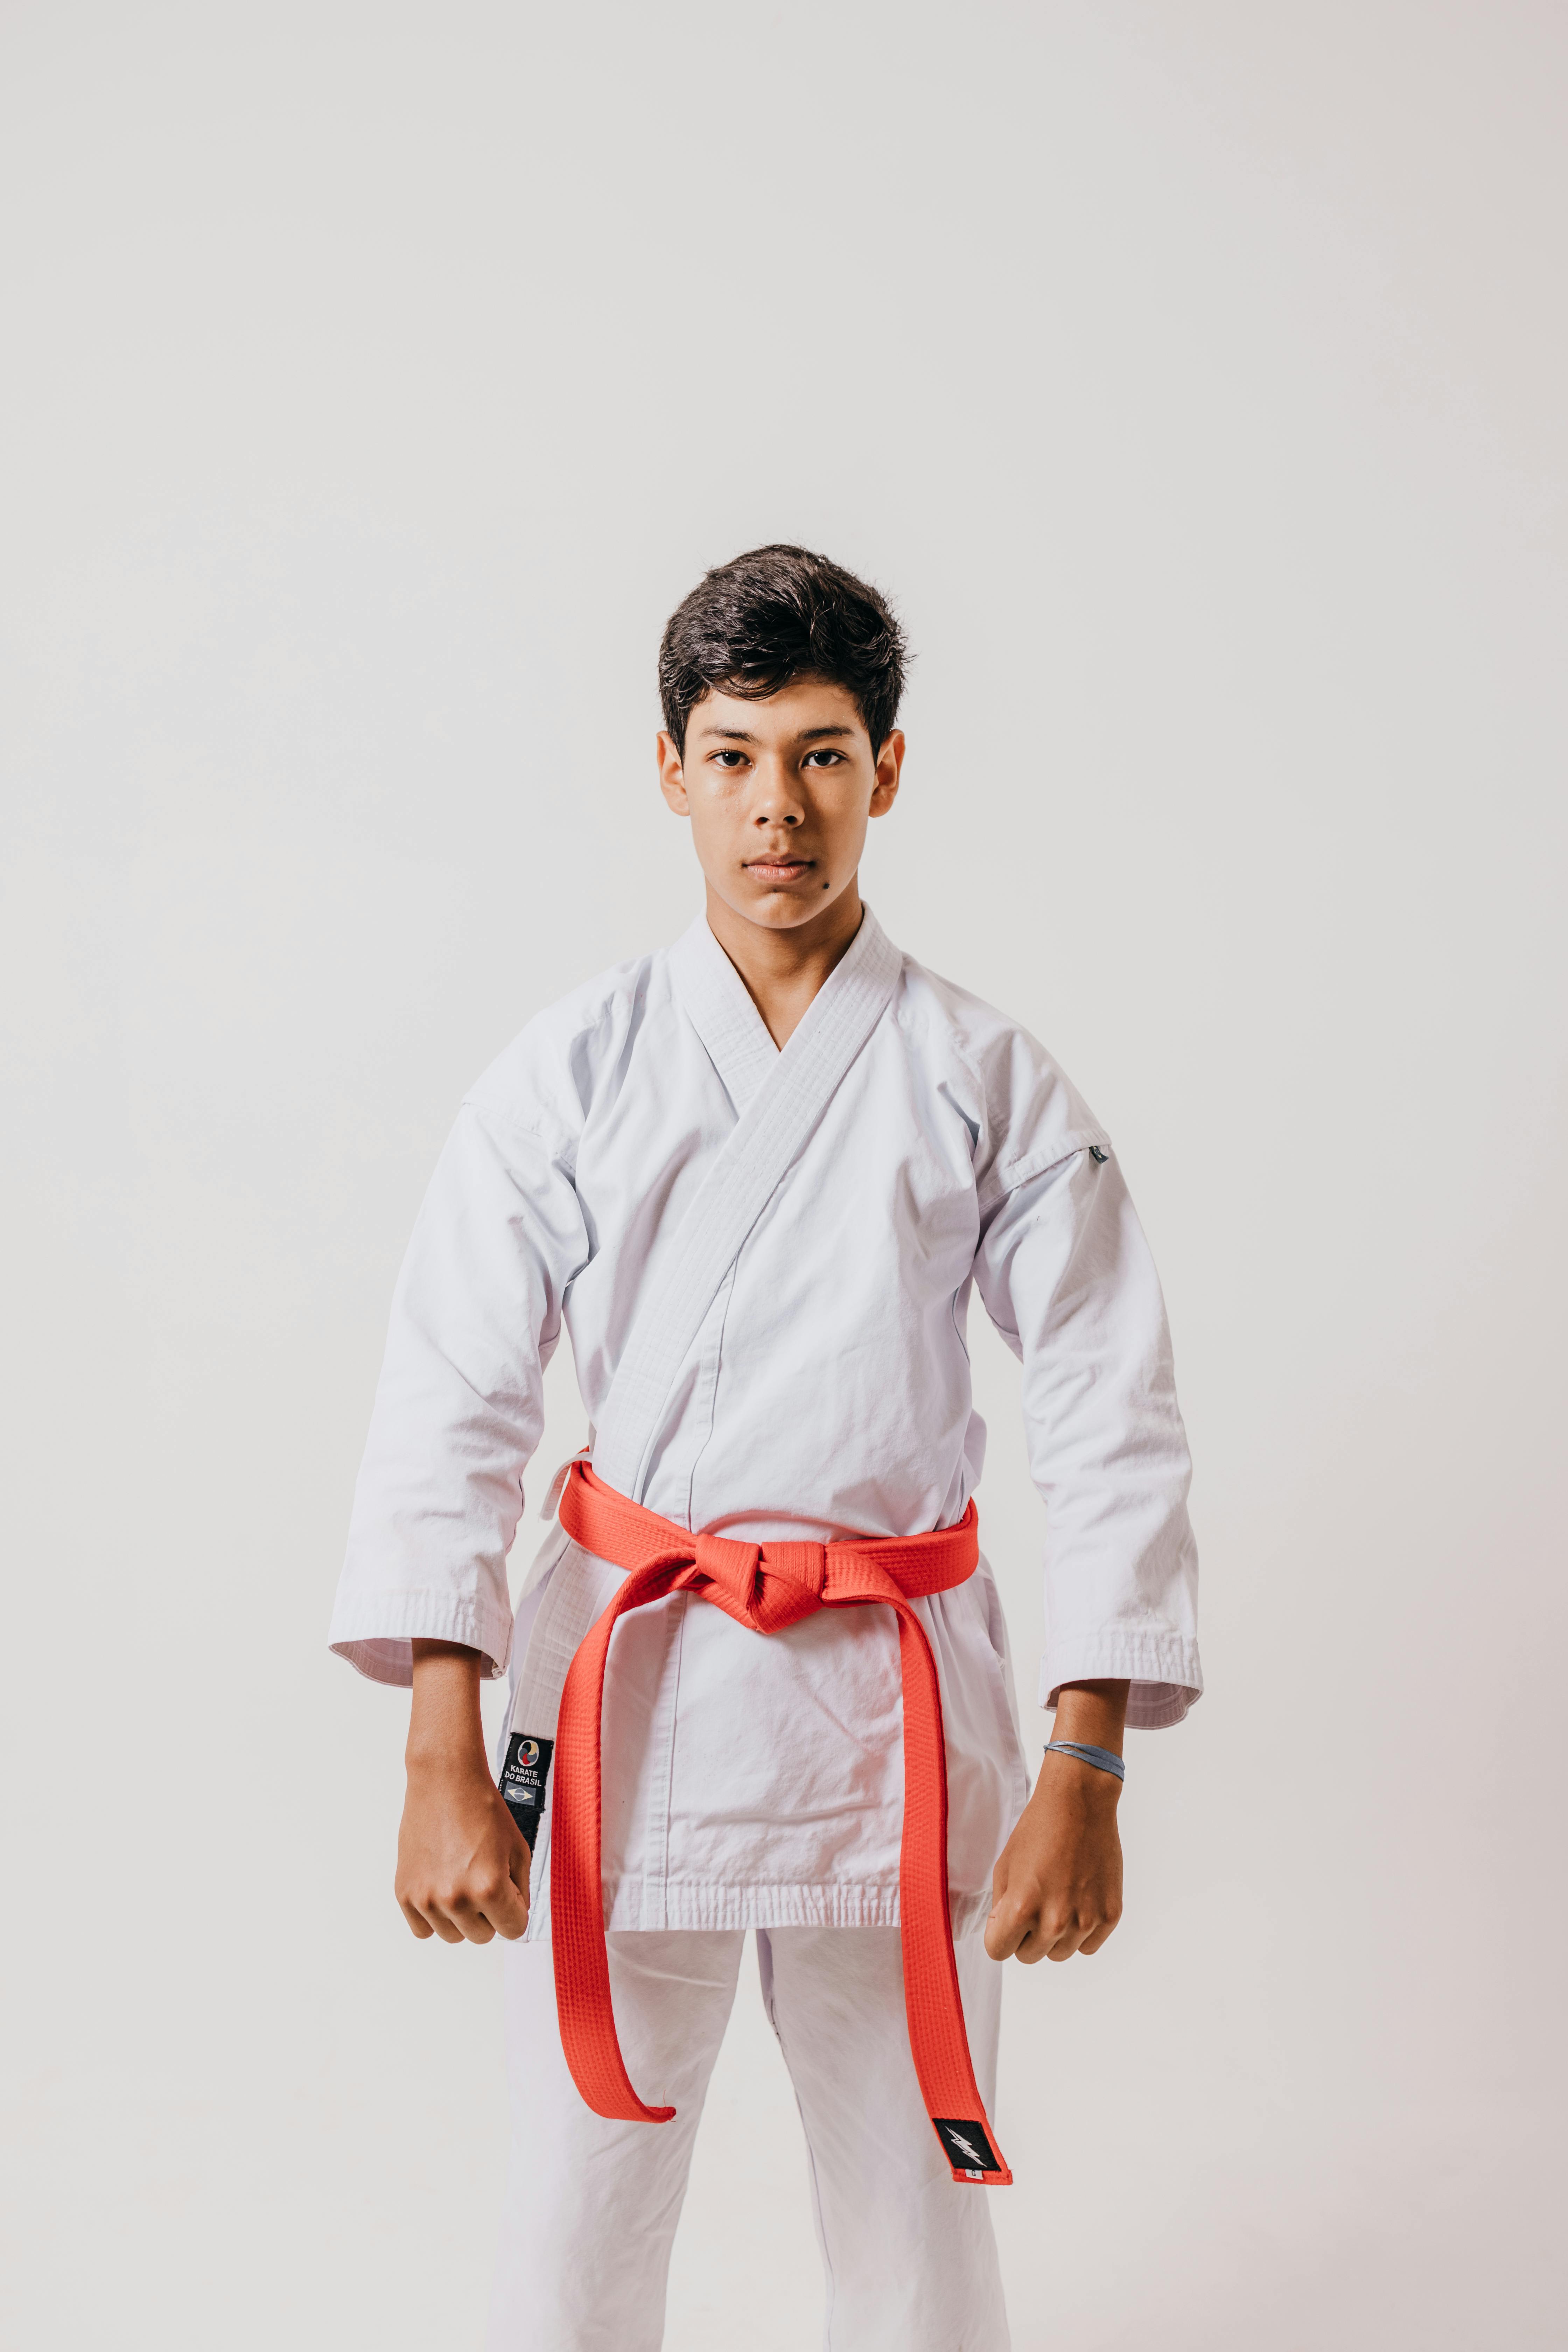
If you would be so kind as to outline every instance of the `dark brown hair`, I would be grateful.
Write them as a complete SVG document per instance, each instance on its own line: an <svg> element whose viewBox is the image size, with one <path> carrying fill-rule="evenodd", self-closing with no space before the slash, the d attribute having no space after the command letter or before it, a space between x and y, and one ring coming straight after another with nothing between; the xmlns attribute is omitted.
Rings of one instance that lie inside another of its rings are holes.
<svg viewBox="0 0 1568 2352"><path fill-rule="evenodd" d="M904 633L880 593L827 558L796 546L775 544L753 550L710 571L670 616L662 639L658 670L666 728L682 754L690 710L711 689L755 700L773 695L798 677L815 676L842 687L852 696L876 751L894 727L909 658Z"/></svg>

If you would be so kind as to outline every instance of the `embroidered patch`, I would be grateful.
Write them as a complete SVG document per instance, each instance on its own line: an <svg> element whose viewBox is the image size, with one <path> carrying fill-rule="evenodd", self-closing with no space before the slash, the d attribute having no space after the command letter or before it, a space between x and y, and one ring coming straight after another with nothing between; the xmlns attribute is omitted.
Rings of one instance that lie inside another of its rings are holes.
<svg viewBox="0 0 1568 2352"><path fill-rule="evenodd" d="M1097 1163L1103 1164L1108 1160L1109 1155L1104 1150L1097 1146L1089 1146L1091 1157Z"/></svg>
<svg viewBox="0 0 1568 2352"><path fill-rule="evenodd" d="M932 2120L951 2165L955 2168L975 2174L1002 2169L982 2126L973 2122L936 2117Z"/></svg>
<svg viewBox="0 0 1568 2352"><path fill-rule="evenodd" d="M514 1733L510 1738L500 1790L517 1826L532 1852L535 1846L553 1747L553 1741Z"/></svg>

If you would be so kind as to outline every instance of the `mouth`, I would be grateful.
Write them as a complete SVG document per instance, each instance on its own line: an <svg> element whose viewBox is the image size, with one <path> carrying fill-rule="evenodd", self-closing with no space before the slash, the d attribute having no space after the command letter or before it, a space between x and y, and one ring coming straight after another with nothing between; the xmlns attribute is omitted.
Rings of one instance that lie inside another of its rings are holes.
<svg viewBox="0 0 1568 2352"><path fill-rule="evenodd" d="M744 869L752 877L773 887L778 887L797 880L811 871L816 862L813 859L803 857L764 857L745 862Z"/></svg>

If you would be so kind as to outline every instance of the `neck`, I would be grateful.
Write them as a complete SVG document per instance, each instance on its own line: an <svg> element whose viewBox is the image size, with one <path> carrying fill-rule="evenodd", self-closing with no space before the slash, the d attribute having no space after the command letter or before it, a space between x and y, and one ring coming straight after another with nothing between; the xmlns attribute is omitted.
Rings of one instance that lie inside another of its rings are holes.
<svg viewBox="0 0 1568 2352"><path fill-rule="evenodd" d="M781 1049L858 932L864 911L855 877L828 908L805 923L780 930L756 923L740 915L708 887L706 909L709 927L742 978L774 1042Z"/></svg>

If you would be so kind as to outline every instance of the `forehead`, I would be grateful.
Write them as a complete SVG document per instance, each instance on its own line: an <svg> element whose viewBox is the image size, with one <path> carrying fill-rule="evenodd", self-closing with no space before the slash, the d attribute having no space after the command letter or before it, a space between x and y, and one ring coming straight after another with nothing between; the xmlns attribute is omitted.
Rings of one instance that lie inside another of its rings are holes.
<svg viewBox="0 0 1568 2352"><path fill-rule="evenodd" d="M844 687L816 677L799 677L771 697L752 699L712 688L693 706L688 720L688 739L733 740L737 737L773 745L811 733L866 735L865 724L853 698Z"/></svg>

